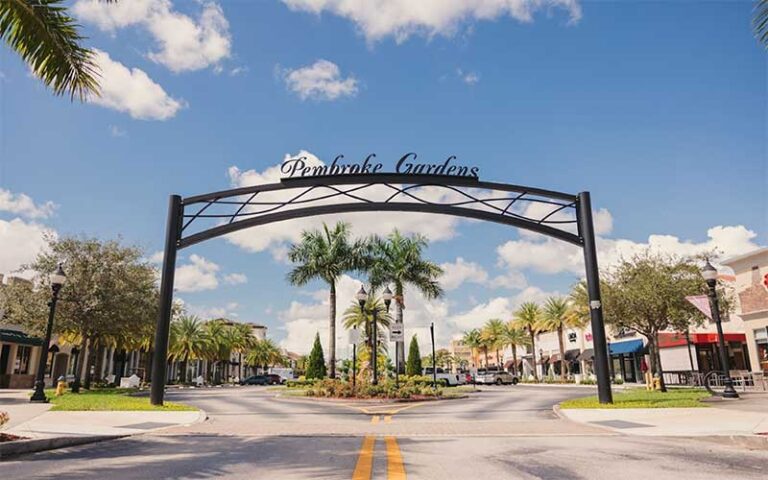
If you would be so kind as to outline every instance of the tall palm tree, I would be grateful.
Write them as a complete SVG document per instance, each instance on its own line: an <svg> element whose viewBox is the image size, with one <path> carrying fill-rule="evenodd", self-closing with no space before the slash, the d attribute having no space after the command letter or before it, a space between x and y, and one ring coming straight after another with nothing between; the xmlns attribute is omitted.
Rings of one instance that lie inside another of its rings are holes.
<svg viewBox="0 0 768 480"><path fill-rule="evenodd" d="M325 224L321 230L302 231L301 241L291 246L287 257L296 265L287 278L292 285L302 286L315 279L320 279L329 285L329 302L330 306L329 319L329 373L331 378L335 378L336 360L336 283L343 273L359 269L361 265L361 257L363 249L363 242L351 241L348 224L339 221L332 229Z"/></svg>
<svg viewBox="0 0 768 480"><path fill-rule="evenodd" d="M514 316L513 325L517 328L525 330L529 334L532 357L532 368L534 379L538 380L538 376L536 370L535 347L535 337L539 330L539 324L541 316L541 310L538 304L534 302L525 302L515 311Z"/></svg>
<svg viewBox="0 0 768 480"><path fill-rule="evenodd" d="M262 368L265 373L270 365L285 364L285 357L283 353L271 339L253 341L246 354L246 362L251 365Z"/></svg>
<svg viewBox="0 0 768 480"><path fill-rule="evenodd" d="M517 346L524 346L528 344L529 340L526 332L521 329L516 327L512 322L508 322L505 326L502 336L502 341L504 346L510 346L512 351L513 369L515 376L519 374L517 367L518 364L517 359Z"/></svg>
<svg viewBox="0 0 768 480"><path fill-rule="evenodd" d="M422 235L404 236L396 229L385 239L374 237L369 242L369 253L366 262L366 267L374 287L386 284L393 284L396 310L396 322L402 324L405 305L405 290L408 285L414 287L428 299L433 299L442 295L443 291L437 280L442 275L443 271L441 267L435 263L423 258L423 251L428 245L428 239ZM405 364L403 342L397 342L395 355L403 369Z"/></svg>
<svg viewBox="0 0 768 480"><path fill-rule="evenodd" d="M545 303L539 325L540 330L545 331L553 331L557 332L558 341L560 356L560 374L561 380L565 380L566 373L565 369L566 363L564 356L565 351L563 335L564 329L571 326L569 322L571 318L569 302L565 298L559 297L549 297Z"/></svg>
<svg viewBox="0 0 768 480"><path fill-rule="evenodd" d="M492 319L487 321L481 330L481 335L487 346L495 349L496 359L496 364L500 367L500 362L499 349L504 347L502 340L505 329L504 323L498 319Z"/></svg>
<svg viewBox="0 0 768 480"><path fill-rule="evenodd" d="M483 341L480 329L474 329L467 331L465 331L461 340L464 345L470 349L473 360L474 366L477 367L479 362L478 359L478 350L483 346Z"/></svg>
<svg viewBox="0 0 768 480"><path fill-rule="evenodd" d="M231 351L229 328L223 319L214 319L204 323L204 333L206 338L207 348L207 358L213 362L212 381L219 384L223 377L222 372L223 369L222 362L230 360Z"/></svg>
<svg viewBox="0 0 768 480"><path fill-rule="evenodd" d="M1 0L0 5L0 38L29 65L33 73L57 95L68 94L72 100L76 97L83 100L90 94L98 94L98 68L95 62L93 51L81 45L82 40L76 20L69 15L64 0Z"/></svg>
<svg viewBox="0 0 768 480"><path fill-rule="evenodd" d="M178 319L171 323L169 347L169 353L173 358L182 359L182 380L188 383L188 364L190 359L202 359L208 354L208 344L202 321L197 316L181 315Z"/></svg>

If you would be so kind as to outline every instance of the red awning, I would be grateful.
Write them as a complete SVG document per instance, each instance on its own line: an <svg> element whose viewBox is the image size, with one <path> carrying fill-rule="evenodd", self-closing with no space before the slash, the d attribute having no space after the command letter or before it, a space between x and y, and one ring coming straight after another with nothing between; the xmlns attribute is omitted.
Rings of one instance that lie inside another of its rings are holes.
<svg viewBox="0 0 768 480"><path fill-rule="evenodd" d="M676 332L659 332L659 344L660 348L667 348L681 346L687 345L685 334ZM718 342L717 333L691 333L690 338L692 344L715 344ZM742 333L724 333L725 342L746 342L746 336Z"/></svg>

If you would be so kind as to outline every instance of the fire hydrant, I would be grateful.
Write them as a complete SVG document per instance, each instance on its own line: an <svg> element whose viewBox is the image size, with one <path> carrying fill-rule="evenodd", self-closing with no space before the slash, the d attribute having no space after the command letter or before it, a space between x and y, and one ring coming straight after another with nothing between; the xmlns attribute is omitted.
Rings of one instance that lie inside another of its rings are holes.
<svg viewBox="0 0 768 480"><path fill-rule="evenodd" d="M654 390L660 390L661 388L661 380L659 376L655 374L654 378L653 387L654 385Z"/></svg>
<svg viewBox="0 0 768 480"><path fill-rule="evenodd" d="M58 379L55 394L56 397L62 396L65 392L65 390L67 386L64 376L60 376Z"/></svg>

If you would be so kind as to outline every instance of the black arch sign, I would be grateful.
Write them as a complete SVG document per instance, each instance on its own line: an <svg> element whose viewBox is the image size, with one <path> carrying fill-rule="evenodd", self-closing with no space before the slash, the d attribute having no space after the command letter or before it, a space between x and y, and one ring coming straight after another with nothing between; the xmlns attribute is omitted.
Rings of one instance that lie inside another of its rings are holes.
<svg viewBox="0 0 768 480"><path fill-rule="evenodd" d="M354 171L338 163L339 157L323 171L283 165L283 172L292 175L274 183L232 189L183 198L178 195L170 195L160 294L160 311L156 330L154 359L152 369L151 403L162 406L167 372L167 355L176 258L178 250L221 236L252 227L293 219L341 213L383 211L432 213L492 222L528 230L552 237L583 248L590 306L595 368L600 403L612 403L608 364L608 356L600 295L598 268L590 196L589 192L572 194L524 186L481 181L475 176L477 169L464 169L460 175L404 173L400 170L402 159L398 164L398 173L379 173L381 164L369 164L371 155ZM443 166L442 172L447 172L454 157L450 157L444 163L432 165L434 171Z"/></svg>

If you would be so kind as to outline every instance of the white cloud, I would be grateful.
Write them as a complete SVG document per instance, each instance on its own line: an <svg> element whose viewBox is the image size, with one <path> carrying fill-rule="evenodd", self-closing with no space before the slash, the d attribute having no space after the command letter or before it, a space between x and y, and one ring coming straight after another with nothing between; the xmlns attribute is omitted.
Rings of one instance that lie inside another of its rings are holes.
<svg viewBox="0 0 768 480"><path fill-rule="evenodd" d="M613 239L598 237L596 242L598 250L598 261L602 269L615 264L623 258L628 258L648 248L656 252L685 256L694 255L715 250L725 257L738 255L760 248L754 241L757 234L743 226L718 226L710 228L707 232L708 239L701 242L682 240L677 236L653 234L649 236L647 242L637 242L626 239ZM511 269L531 269L539 272L551 274L566 272L583 275L583 254L580 248L554 239L535 234L535 236L507 242L497 248L500 263ZM596 230L600 222L596 216ZM606 211L603 217L610 217Z"/></svg>
<svg viewBox="0 0 768 480"><path fill-rule="evenodd" d="M358 81L352 76L342 78L340 69L335 63L321 59L311 65L296 69L286 69L282 71L282 76L288 89L299 96L303 100L309 99L333 101L342 97L354 97L358 92Z"/></svg>
<svg viewBox="0 0 768 480"><path fill-rule="evenodd" d="M467 282L481 284L485 284L488 280L488 274L482 266L474 262L467 262L462 257L458 257L454 263L447 262L440 265L444 272L440 282L443 287L447 290L452 290L458 288L462 283Z"/></svg>
<svg viewBox="0 0 768 480"><path fill-rule="evenodd" d="M499 275L491 279L488 283L489 286L495 288L522 289L528 286L527 280L523 273L516 271L511 271L505 274Z"/></svg>
<svg viewBox="0 0 768 480"><path fill-rule="evenodd" d="M153 81L145 72L137 68L128 68L121 63L111 59L106 52L96 50L95 60L101 71L100 83L101 87L100 95L93 95L87 100L92 103L119 111L128 113L132 118L146 120L164 120L174 117L184 103L169 96L161 86ZM118 2L122 4L131 2Z"/></svg>
<svg viewBox="0 0 768 480"><path fill-rule="evenodd" d="M223 277L225 283L232 285L236 285L243 284L247 283L247 275L240 273L231 273L233 274L228 274Z"/></svg>
<svg viewBox="0 0 768 480"><path fill-rule="evenodd" d="M163 261L164 257L164 253L161 249L161 251L157 251L150 255L148 259L149 262L157 264L161 264Z"/></svg>
<svg viewBox="0 0 768 480"><path fill-rule="evenodd" d="M175 72L198 70L217 65L231 55L231 39L228 22L220 6L216 3L208 1L200 2L202 10L196 19L175 11L170 0L136 0L108 3L98 0L78 0L73 7L74 14L81 20L94 24L100 29L114 34L119 29L133 26L142 27L151 34L157 46L156 50L148 53L148 57L153 61L163 65Z"/></svg>
<svg viewBox="0 0 768 480"><path fill-rule="evenodd" d="M207 260L199 255L193 254L189 257L189 263L176 268L174 284L175 288L178 292L193 292L216 289L219 284L217 273L220 269L219 265Z"/></svg>
<svg viewBox="0 0 768 480"><path fill-rule="evenodd" d="M581 8L577 0L391 0L387 1L373 0L282 0L288 7L294 10L320 14L326 12L345 18L355 23L368 41L376 41L392 35L399 43L416 33L431 37L439 34L449 36L455 34L462 25L481 20L493 20L507 16L521 22L531 22L535 14L540 11L549 12L557 7L567 13L570 22L577 22L582 16Z"/></svg>
<svg viewBox="0 0 768 480"><path fill-rule="evenodd" d="M466 84L471 86L477 84L480 80L480 75L475 72L466 72L461 69L457 69L457 76Z"/></svg>
<svg viewBox="0 0 768 480"><path fill-rule="evenodd" d="M0 188L0 212L7 212L28 218L35 219L50 217L55 212L57 205L50 201L40 204L35 203L31 197L23 193L19 193L15 194L8 190Z"/></svg>
<svg viewBox="0 0 768 480"><path fill-rule="evenodd" d="M31 263L39 253L47 250L48 244L45 237L48 235L55 239L56 233L45 226L35 223L28 223L19 218L8 221L0 219L0 256L0 273L7 274L15 271L25 264ZM22 273L20 276L28 277Z"/></svg>
<svg viewBox="0 0 768 480"><path fill-rule="evenodd" d="M235 319L239 318L238 310L240 306L235 302L230 302L222 306L209 306L188 304L188 303L182 301L183 304L187 312L192 315L195 315L203 319L224 318L231 319Z"/></svg>
<svg viewBox="0 0 768 480"><path fill-rule="evenodd" d="M321 227L323 222L332 223L339 220L348 221L353 227L353 234L362 236L371 234L386 235L396 228L405 234L419 233L425 235L432 241L441 241L454 237L459 220L457 217L431 214L427 222L423 213L377 212L375 213L350 213L321 216L279 222L243 230L230 234L225 237L230 242L250 252L258 252L269 250L278 261L285 261L286 244L298 241L302 230ZM280 165L273 165L262 171L248 170L244 171L234 166L229 168L228 173L232 188L279 182L281 177ZM457 198L456 194L437 187L424 187L410 192L436 202ZM263 201L284 201L297 193L296 189L282 192L265 192L258 197ZM310 152L303 150L295 155L286 155L285 159L304 157L308 166L323 165L323 162ZM392 194L392 190L383 186L371 187L369 198L386 198ZM328 194L326 190L318 190L302 198L308 199ZM339 203L339 198L318 201L313 204ZM246 207L243 212L254 212L255 208ZM402 201L409 201L406 197Z"/></svg>
<svg viewBox="0 0 768 480"><path fill-rule="evenodd" d="M114 125L110 125L109 128L110 135L114 137L127 137L127 132L123 129L118 126Z"/></svg>

